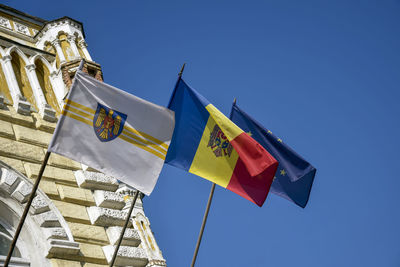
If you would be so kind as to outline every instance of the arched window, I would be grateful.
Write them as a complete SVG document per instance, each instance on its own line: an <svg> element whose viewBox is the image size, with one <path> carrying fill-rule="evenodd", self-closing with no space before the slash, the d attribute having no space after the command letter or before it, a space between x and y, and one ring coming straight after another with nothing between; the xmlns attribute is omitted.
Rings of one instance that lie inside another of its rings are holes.
<svg viewBox="0 0 400 267"><path fill-rule="evenodd" d="M58 69L60 66L60 60L58 55L55 49L51 44L51 43L46 41L45 44L44 50L48 52L52 53L56 55L56 68Z"/></svg>
<svg viewBox="0 0 400 267"><path fill-rule="evenodd" d="M2 267L8 254L9 249L12 242L12 236L6 228L4 223L3 225L1 221L0 222L0 264ZM31 266L29 260L27 259L22 258L21 253L17 245L14 249L11 260L10 261L10 267L18 266L19 267L27 267ZM16 243L21 246L21 244L20 240Z"/></svg>
<svg viewBox="0 0 400 267"><path fill-rule="evenodd" d="M11 53L12 61L11 61L13 69L17 82L22 94L27 100L33 106L37 109L37 107L36 103L30 83L25 69L26 64L22 58L14 51Z"/></svg>
<svg viewBox="0 0 400 267"><path fill-rule="evenodd" d="M58 116L61 112L58 102L53 90L50 80L50 73L48 69L44 63L40 60L38 58L35 62L36 69L35 67L35 69L38 80L41 88L45 97L47 103L56 111L56 112Z"/></svg>
<svg viewBox="0 0 400 267"><path fill-rule="evenodd" d="M5 228L4 226L0 224L0 255L5 256L7 256L12 240L12 236L10 234ZM15 248L12 255L13 257L17 257L21 258L21 254L18 248L16 246Z"/></svg>

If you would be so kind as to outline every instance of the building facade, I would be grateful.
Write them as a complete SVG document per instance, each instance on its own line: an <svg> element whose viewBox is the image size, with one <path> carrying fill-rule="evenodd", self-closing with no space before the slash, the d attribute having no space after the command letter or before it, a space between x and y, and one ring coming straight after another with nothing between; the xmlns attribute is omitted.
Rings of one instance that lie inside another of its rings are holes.
<svg viewBox="0 0 400 267"><path fill-rule="evenodd" d="M87 60L83 71L99 80L103 79L100 65L93 60L87 48L82 23L68 17L47 21L0 4L0 200L0 266L4 263L11 241L39 170L63 105L63 100L68 92L81 59ZM120 182L114 177L107 176L79 163L52 153L17 244L10 266L57 267L85 267L108 266L130 205L130 200L135 190ZM142 202L139 198L136 203L129 227L126 232L116 262L116 266L167 266L151 230L149 221L144 212Z"/></svg>

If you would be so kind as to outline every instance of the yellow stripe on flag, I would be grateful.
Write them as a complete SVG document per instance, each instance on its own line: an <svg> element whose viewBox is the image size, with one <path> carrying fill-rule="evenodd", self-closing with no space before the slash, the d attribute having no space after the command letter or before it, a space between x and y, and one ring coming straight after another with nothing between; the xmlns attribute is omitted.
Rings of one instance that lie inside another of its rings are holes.
<svg viewBox="0 0 400 267"><path fill-rule="evenodd" d="M130 132L125 130L125 126L124 129L122 132L124 134L133 139L146 145L147 146L149 146L154 149L157 150L163 154L166 155L167 151L159 146L153 143L154 142L149 142L148 140L144 139L141 138L135 135L134 135Z"/></svg>
<svg viewBox="0 0 400 267"><path fill-rule="evenodd" d="M146 146L141 144L125 135L122 134L118 137L125 141L130 143L152 154L158 157L163 160L165 160L165 155L162 154L154 150L149 148Z"/></svg>
<svg viewBox="0 0 400 267"><path fill-rule="evenodd" d="M234 139L244 131L241 129L235 124L216 108L211 104L210 104L206 106L206 109L210 112L210 117L214 117L213 118L225 135L228 139L230 142Z"/></svg>
<svg viewBox="0 0 400 267"><path fill-rule="evenodd" d="M148 134L137 130L131 127L127 126L123 128L126 129L132 133L140 136L144 138L148 139L157 144L158 144L168 150L168 145L154 137Z"/></svg>
<svg viewBox="0 0 400 267"><path fill-rule="evenodd" d="M192 162L189 172L195 174L211 181L225 188L228 186L230 180L236 164L238 157L237 153L233 148L231 156L225 155L218 157L214 154L212 147L208 146L210 139L211 132L212 132L216 123L210 115L208 120L201 139L195 155Z"/></svg>
<svg viewBox="0 0 400 267"><path fill-rule="evenodd" d="M83 110L89 113L94 115L96 111L91 108L87 107L83 105L73 101L69 99L66 99L66 104L68 104L75 107Z"/></svg>
<svg viewBox="0 0 400 267"><path fill-rule="evenodd" d="M68 104L67 103L64 107L65 110L71 111L82 116L83 117L90 119L92 122L94 117L92 114L88 114L84 112L83 112L80 110L73 107Z"/></svg>
<svg viewBox="0 0 400 267"><path fill-rule="evenodd" d="M71 118L79 121L89 125L92 126L93 123L85 118L79 116L68 111L69 110L64 109L62 113L62 115L67 116Z"/></svg>

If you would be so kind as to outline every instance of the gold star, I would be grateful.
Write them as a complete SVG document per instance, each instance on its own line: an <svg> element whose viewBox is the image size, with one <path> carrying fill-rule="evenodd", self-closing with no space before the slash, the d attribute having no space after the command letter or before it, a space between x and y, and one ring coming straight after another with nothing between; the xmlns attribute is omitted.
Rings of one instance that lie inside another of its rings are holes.
<svg viewBox="0 0 400 267"><path fill-rule="evenodd" d="M277 141L282 143L282 139L278 138Z"/></svg>
<svg viewBox="0 0 400 267"><path fill-rule="evenodd" d="M272 134L272 133L269 129L267 132L268 134Z"/></svg>
<svg viewBox="0 0 400 267"><path fill-rule="evenodd" d="M251 131L250 131L246 133L250 136L252 136L252 135Z"/></svg>
<svg viewBox="0 0 400 267"><path fill-rule="evenodd" d="M281 175L284 176L286 175L286 173L284 169L283 168L280 172Z"/></svg>

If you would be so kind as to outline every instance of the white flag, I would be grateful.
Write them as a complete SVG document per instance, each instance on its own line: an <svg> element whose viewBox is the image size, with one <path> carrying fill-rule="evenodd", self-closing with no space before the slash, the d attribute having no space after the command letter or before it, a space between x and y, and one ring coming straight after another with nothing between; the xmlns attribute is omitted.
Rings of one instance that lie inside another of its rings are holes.
<svg viewBox="0 0 400 267"><path fill-rule="evenodd" d="M80 71L76 71L74 82L67 97L63 111L58 123L48 150L75 160L116 178L134 187L147 195L151 193L156 183L164 162L174 129L174 112L168 109L154 104L134 96L107 84L99 81Z"/></svg>

